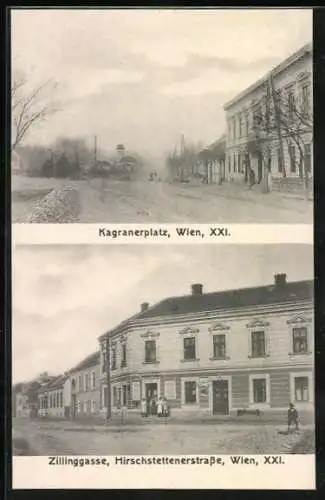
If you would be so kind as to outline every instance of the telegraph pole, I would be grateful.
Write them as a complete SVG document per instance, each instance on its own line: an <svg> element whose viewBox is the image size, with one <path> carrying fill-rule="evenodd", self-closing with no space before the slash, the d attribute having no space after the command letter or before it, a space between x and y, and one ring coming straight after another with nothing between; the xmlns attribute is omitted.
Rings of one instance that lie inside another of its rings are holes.
<svg viewBox="0 0 325 500"><path fill-rule="evenodd" d="M97 137L95 134L94 139L94 166L96 166L97 162Z"/></svg>
<svg viewBox="0 0 325 500"><path fill-rule="evenodd" d="M106 371L107 393L107 411L106 420L108 423L111 419L111 391L110 370L110 348L109 335L110 334L106 333L105 347L106 361Z"/></svg>

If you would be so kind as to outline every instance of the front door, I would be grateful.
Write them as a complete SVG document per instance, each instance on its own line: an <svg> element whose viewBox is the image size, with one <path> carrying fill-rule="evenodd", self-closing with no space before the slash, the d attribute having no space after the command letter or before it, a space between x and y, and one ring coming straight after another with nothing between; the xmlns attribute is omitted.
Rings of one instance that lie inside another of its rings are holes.
<svg viewBox="0 0 325 500"><path fill-rule="evenodd" d="M228 380L220 380L218 381L213 381L212 389L213 391L213 414L229 414L228 389Z"/></svg>
<svg viewBox="0 0 325 500"><path fill-rule="evenodd" d="M145 384L146 392L146 397L147 401L150 401L153 397L157 397L157 383L147 383Z"/></svg>

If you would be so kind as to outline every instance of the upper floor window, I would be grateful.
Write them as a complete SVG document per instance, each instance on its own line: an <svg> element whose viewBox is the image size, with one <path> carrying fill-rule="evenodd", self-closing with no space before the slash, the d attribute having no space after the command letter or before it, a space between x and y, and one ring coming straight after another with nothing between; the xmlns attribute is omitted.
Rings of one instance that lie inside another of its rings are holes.
<svg viewBox="0 0 325 500"><path fill-rule="evenodd" d="M82 375L79 375L78 380L78 391L81 392L83 391L83 379Z"/></svg>
<svg viewBox="0 0 325 500"><path fill-rule="evenodd" d="M103 352L102 353L102 373L106 373L107 372L108 364L108 359L107 352L105 351Z"/></svg>
<svg viewBox="0 0 325 500"><path fill-rule="evenodd" d="M236 138L236 119L234 116L233 121L233 138Z"/></svg>
<svg viewBox="0 0 325 500"><path fill-rule="evenodd" d="M156 341L154 340L146 340L145 343L145 362L148 363L152 363L156 362Z"/></svg>
<svg viewBox="0 0 325 500"><path fill-rule="evenodd" d="M302 113L306 115L308 115L310 111L310 107L309 90L309 86L308 84L304 84L302 88Z"/></svg>
<svg viewBox="0 0 325 500"><path fill-rule="evenodd" d="M86 373L84 375L84 391L88 391L89 389L89 375L90 374Z"/></svg>
<svg viewBox="0 0 325 500"><path fill-rule="evenodd" d="M304 147L304 160L305 168L306 172L310 173L311 171L311 145L309 144L305 144Z"/></svg>
<svg viewBox="0 0 325 500"><path fill-rule="evenodd" d="M116 359L117 361L116 352L116 346L114 343L111 348L111 370L116 370Z"/></svg>
<svg viewBox="0 0 325 500"><path fill-rule="evenodd" d="M184 353L184 359L187 360L195 360L196 358L196 341L195 337L187 337L183 339Z"/></svg>
<svg viewBox="0 0 325 500"><path fill-rule="evenodd" d="M63 394L61 391L59 394L59 407L62 408L63 406Z"/></svg>
<svg viewBox="0 0 325 500"><path fill-rule="evenodd" d="M239 133L239 137L242 137L243 133L243 119L241 115L239 115L238 119Z"/></svg>
<svg viewBox="0 0 325 500"><path fill-rule="evenodd" d="M296 354L300 354L307 353L308 351L308 334L307 327L295 327L297 328L293 328L292 332L293 338L293 353Z"/></svg>
<svg viewBox="0 0 325 500"><path fill-rule="evenodd" d="M126 367L127 363L127 347L125 342L124 341L121 345L121 367Z"/></svg>
<svg viewBox="0 0 325 500"><path fill-rule="evenodd" d="M257 331L251 333L251 349L252 357L264 357L266 354L265 331Z"/></svg>
<svg viewBox="0 0 325 500"><path fill-rule="evenodd" d="M223 334L219 334L217 335L213 335L213 357L217 359L224 359L226 355L226 336Z"/></svg>
<svg viewBox="0 0 325 500"><path fill-rule="evenodd" d="M95 371L92 371L91 374L91 390L95 390L96 388L96 376Z"/></svg>
<svg viewBox="0 0 325 500"><path fill-rule="evenodd" d="M295 106L295 96L293 91L290 91L288 94L288 117L291 122L294 118Z"/></svg>

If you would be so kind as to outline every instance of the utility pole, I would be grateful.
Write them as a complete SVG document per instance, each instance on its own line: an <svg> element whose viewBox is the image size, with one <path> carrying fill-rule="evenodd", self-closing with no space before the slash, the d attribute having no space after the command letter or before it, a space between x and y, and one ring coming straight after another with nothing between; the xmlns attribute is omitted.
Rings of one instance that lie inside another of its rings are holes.
<svg viewBox="0 0 325 500"><path fill-rule="evenodd" d="M95 134L94 139L94 166L96 166L97 162L97 137Z"/></svg>
<svg viewBox="0 0 325 500"><path fill-rule="evenodd" d="M110 334L106 333L105 345L106 367L106 371L107 393L107 411L106 420L108 423L111 419L111 392L110 371L110 348L109 335Z"/></svg>

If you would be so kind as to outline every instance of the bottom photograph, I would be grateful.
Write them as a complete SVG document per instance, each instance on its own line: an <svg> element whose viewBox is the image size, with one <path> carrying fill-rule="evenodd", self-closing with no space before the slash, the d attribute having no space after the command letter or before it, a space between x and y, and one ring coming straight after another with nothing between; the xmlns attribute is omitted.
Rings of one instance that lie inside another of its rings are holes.
<svg viewBox="0 0 325 500"><path fill-rule="evenodd" d="M313 247L309 245L246 245L19 245L14 248L13 265L12 404L12 455L39 456L71 455L236 454L315 454L314 417L314 310Z"/></svg>

